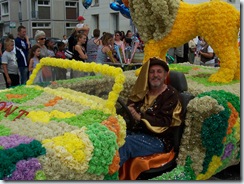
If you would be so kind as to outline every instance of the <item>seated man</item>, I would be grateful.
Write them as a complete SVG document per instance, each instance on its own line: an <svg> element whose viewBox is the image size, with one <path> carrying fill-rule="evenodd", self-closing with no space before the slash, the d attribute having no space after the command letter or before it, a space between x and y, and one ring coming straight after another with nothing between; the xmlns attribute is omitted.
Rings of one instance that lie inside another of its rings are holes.
<svg viewBox="0 0 244 184"><path fill-rule="evenodd" d="M128 103L128 107L135 121L135 123L132 129L127 131L125 143L119 150L120 158L120 166L122 166L128 159L140 156L147 156L156 153L169 152L172 148L172 143L171 126L179 126L181 123L181 110L182 108L177 90L171 86L165 84L169 69L167 63L158 58L154 57L144 64L132 91L132 94L129 98Z"/></svg>

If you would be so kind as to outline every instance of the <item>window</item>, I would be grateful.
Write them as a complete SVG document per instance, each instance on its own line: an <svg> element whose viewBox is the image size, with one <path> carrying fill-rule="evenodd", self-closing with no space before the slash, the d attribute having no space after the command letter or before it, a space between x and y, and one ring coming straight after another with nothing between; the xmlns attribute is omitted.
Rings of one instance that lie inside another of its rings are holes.
<svg viewBox="0 0 244 184"><path fill-rule="evenodd" d="M9 9L8 2L4 2L6 3L2 3L2 11L1 9L2 15L6 15L9 14Z"/></svg>
<svg viewBox="0 0 244 184"><path fill-rule="evenodd" d="M66 1L65 4L66 7L77 7L77 2Z"/></svg>
<svg viewBox="0 0 244 184"><path fill-rule="evenodd" d="M92 4L92 6L99 6L99 0L94 0Z"/></svg>
<svg viewBox="0 0 244 184"><path fill-rule="evenodd" d="M119 13L113 13L109 14L111 15L111 20L112 30L109 31L112 33L117 30L119 30Z"/></svg>
<svg viewBox="0 0 244 184"><path fill-rule="evenodd" d="M35 22L37 23L32 23L32 27L43 27L41 28L45 27L49 28L50 27L50 23L46 22L47 23L43 22Z"/></svg>
<svg viewBox="0 0 244 184"><path fill-rule="evenodd" d="M50 5L50 1L48 0L38 0L38 5L45 5L43 6L47 5L45 6Z"/></svg>
<svg viewBox="0 0 244 184"><path fill-rule="evenodd" d="M76 27L76 24L78 23L66 23L66 27L68 28L72 28Z"/></svg>
<svg viewBox="0 0 244 184"><path fill-rule="evenodd" d="M91 27L94 29L99 29L99 16L97 13L96 15L92 15L91 18Z"/></svg>

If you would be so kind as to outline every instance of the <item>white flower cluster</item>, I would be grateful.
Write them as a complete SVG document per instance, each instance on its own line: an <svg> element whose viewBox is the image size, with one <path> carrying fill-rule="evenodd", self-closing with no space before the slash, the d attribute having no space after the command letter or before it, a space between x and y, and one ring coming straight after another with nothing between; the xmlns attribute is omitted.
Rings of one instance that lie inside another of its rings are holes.
<svg viewBox="0 0 244 184"><path fill-rule="evenodd" d="M192 167L195 172L195 174L199 174L202 171L203 167L203 162L205 157L205 153L206 151L202 143L201 135L202 125L205 119L209 117L213 114L217 114L221 111L224 110L224 107L219 105L216 99L214 99L209 96L205 96L200 98L197 97L190 101L187 107L187 112L185 122L185 127L181 142L180 150L177 163L181 165L185 165L186 156L190 155L193 162Z"/></svg>
<svg viewBox="0 0 244 184"><path fill-rule="evenodd" d="M132 18L133 22L134 22L143 41L146 42L151 39L158 40L162 39L165 36L170 32L175 20L178 9L179 8L180 0L129 0L130 7L130 11Z"/></svg>

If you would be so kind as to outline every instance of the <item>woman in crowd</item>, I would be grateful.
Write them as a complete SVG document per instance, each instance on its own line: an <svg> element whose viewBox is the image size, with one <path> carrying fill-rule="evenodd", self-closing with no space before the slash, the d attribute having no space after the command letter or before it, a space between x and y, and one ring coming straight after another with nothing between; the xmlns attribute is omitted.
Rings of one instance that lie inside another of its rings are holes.
<svg viewBox="0 0 244 184"><path fill-rule="evenodd" d="M87 43L87 55L88 57L87 62L91 62L94 61L95 63L97 56L97 52L99 45L103 44L102 43L99 37L100 37L100 30L98 29L94 29L93 32L93 38L89 39Z"/></svg>
<svg viewBox="0 0 244 184"><path fill-rule="evenodd" d="M83 46L86 42L87 36L85 34L81 33L77 35L77 43L74 48L74 52L73 59L78 60L76 61L81 61L85 62L88 58L88 56L87 56L85 47ZM76 71L72 71L72 77L75 78L86 76L84 74L84 72Z"/></svg>
<svg viewBox="0 0 244 184"><path fill-rule="evenodd" d="M124 42L125 46L126 64L127 63L131 63L135 54L136 51L138 47L140 42L138 38L135 36L133 34L131 30L128 30L125 36Z"/></svg>
<svg viewBox="0 0 244 184"><path fill-rule="evenodd" d="M114 44L114 48L116 52L117 57L119 60L121 64L122 62L122 57L123 55L124 63L126 63L125 50L124 51L125 47L124 43L125 42L121 41L122 33L120 31L116 31L115 33Z"/></svg>
<svg viewBox="0 0 244 184"><path fill-rule="evenodd" d="M41 30L37 30L35 33L35 37L34 37L36 41L36 46L37 44L40 48L40 59L46 57L51 57L50 53L48 51L47 47L45 46L46 36L45 32ZM45 67L42 67L42 71L43 79L44 83L45 81L49 81L53 80L53 76L51 67L47 67L49 66Z"/></svg>
<svg viewBox="0 0 244 184"><path fill-rule="evenodd" d="M97 54L97 58L96 62L99 63L103 63L108 61L108 57L110 61L114 63L118 61L113 57L113 51L114 39L112 34L110 33L105 33L102 37L102 45L99 45Z"/></svg>

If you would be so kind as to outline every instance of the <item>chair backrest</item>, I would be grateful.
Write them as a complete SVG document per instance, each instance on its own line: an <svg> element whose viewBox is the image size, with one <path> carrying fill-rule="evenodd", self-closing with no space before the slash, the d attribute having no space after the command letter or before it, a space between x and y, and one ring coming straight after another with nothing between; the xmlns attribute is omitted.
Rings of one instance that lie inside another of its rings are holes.
<svg viewBox="0 0 244 184"><path fill-rule="evenodd" d="M170 71L169 75L168 84L174 87L179 93L180 99L182 106L182 119L183 121L181 125L176 127L171 127L175 130L173 130L174 134L174 150L176 154L178 154L180 143L184 127L184 121L186 114L187 109L187 105L191 99L195 98L194 97L191 93L187 92L188 88L187 81L185 75L181 72L174 71Z"/></svg>

